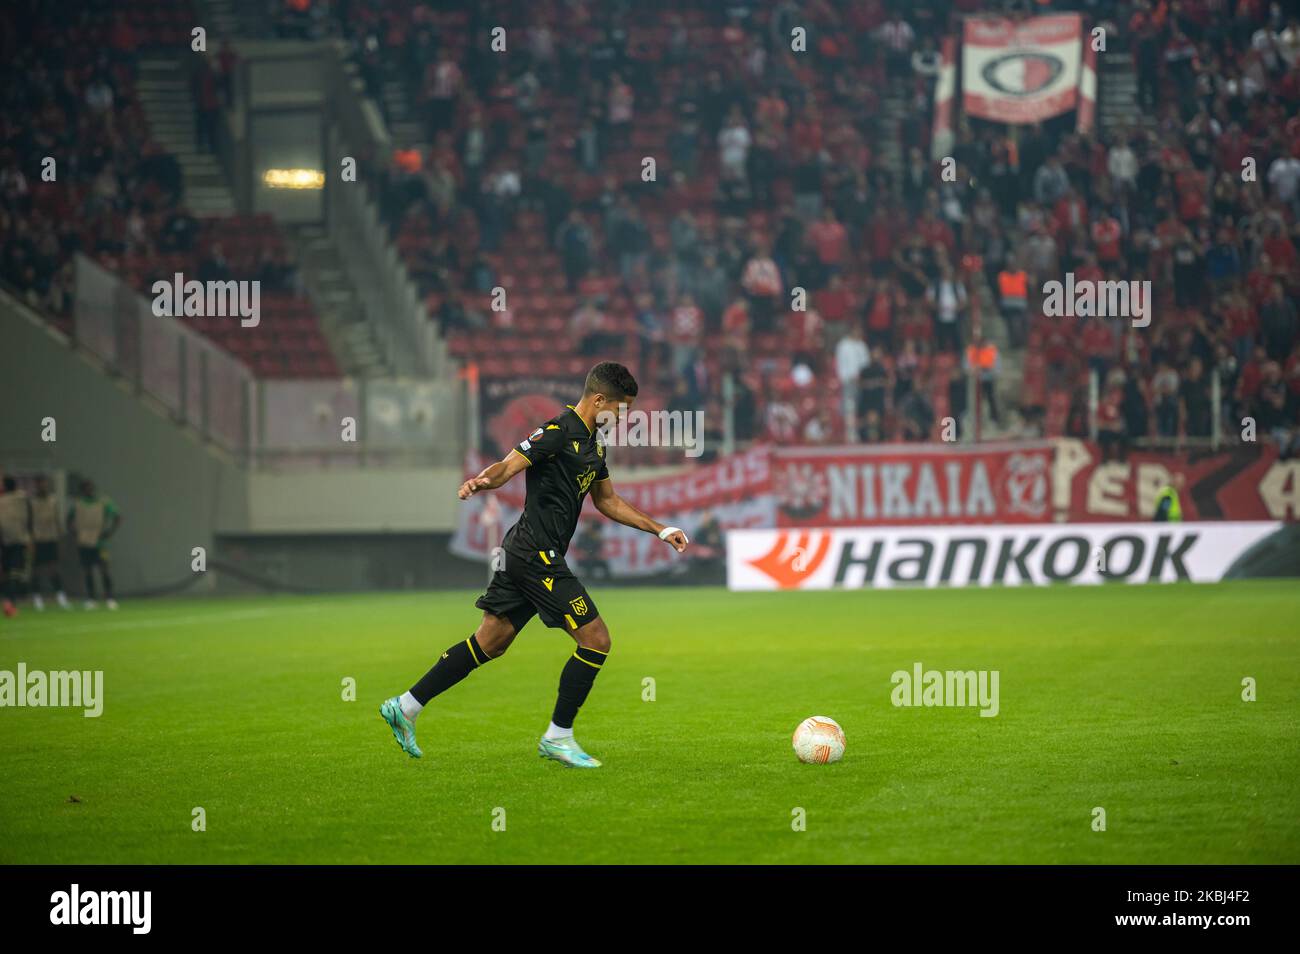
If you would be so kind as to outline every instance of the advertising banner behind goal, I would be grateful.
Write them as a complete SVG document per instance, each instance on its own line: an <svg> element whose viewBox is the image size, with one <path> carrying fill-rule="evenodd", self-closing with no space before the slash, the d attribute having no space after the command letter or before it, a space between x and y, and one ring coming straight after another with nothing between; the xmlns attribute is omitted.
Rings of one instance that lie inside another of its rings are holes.
<svg viewBox="0 0 1300 954"><path fill-rule="evenodd" d="M1004 18L969 18L965 21L962 56L963 107L966 115L1009 124L1032 124L1077 108L1082 70L1082 17L1076 13L1031 18L1018 23Z"/></svg>
<svg viewBox="0 0 1300 954"><path fill-rule="evenodd" d="M1230 577L1259 575L1255 568L1268 561L1271 548L1294 549L1294 541L1283 540L1285 523L1249 522L984 526L980 527L846 528L807 530L734 530L727 534L727 585L731 590L752 590L963 586L1176 582L1216 582Z"/></svg>

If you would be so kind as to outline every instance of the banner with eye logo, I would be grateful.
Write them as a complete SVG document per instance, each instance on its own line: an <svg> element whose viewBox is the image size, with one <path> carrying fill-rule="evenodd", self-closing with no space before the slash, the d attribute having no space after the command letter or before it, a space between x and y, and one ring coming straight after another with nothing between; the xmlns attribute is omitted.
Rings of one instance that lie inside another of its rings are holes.
<svg viewBox="0 0 1300 954"><path fill-rule="evenodd" d="M1019 22L999 17L972 17L965 19L962 55L962 104L966 115L1009 124L1033 124L1077 108L1082 70L1083 22L1079 13L1027 18Z"/></svg>

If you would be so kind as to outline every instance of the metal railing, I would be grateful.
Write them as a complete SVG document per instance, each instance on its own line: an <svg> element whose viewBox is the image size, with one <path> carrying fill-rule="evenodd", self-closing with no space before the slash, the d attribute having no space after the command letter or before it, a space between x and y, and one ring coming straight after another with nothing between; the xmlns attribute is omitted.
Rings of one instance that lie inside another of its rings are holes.
<svg viewBox="0 0 1300 954"><path fill-rule="evenodd" d="M204 439L247 465L266 468L423 466L460 463L466 446L464 381L454 377L435 379L257 379L239 360L184 323L189 319L154 316L149 302L126 283L84 255L76 260L76 302L74 312L75 344L92 354L109 372L129 382L137 394L155 402L179 425L191 428Z"/></svg>
<svg viewBox="0 0 1300 954"><path fill-rule="evenodd" d="M1218 450L1228 443L1238 442L1225 440L1223 425L1223 385L1219 369L1215 367L1210 370L1210 404L1212 409L1209 435L1161 435L1153 434L1127 437L1128 443L1136 447L1157 449L1204 448ZM1089 439L1096 441L1098 437L1098 415L1102 389L1100 373L1094 368L1089 371L1087 403Z"/></svg>

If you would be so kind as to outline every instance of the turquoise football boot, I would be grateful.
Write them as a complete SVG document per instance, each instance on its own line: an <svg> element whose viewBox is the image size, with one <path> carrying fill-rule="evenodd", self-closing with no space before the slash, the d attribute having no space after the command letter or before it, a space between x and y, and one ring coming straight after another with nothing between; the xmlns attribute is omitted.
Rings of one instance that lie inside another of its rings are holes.
<svg viewBox="0 0 1300 954"><path fill-rule="evenodd" d="M416 743L414 723L405 716L401 707L399 697L392 697L382 704L379 711L381 715L389 725L400 747L413 758L421 758L423 753Z"/></svg>
<svg viewBox="0 0 1300 954"><path fill-rule="evenodd" d="M544 737L539 741L538 748L539 756L557 761L570 767L583 768L599 768L602 764L599 760L587 754L573 737L561 739L548 739Z"/></svg>

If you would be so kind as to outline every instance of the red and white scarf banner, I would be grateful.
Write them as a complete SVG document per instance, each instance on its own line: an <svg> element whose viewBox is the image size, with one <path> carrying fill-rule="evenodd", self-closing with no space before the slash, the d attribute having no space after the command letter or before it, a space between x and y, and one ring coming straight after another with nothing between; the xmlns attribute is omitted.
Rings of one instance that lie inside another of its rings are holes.
<svg viewBox="0 0 1300 954"><path fill-rule="evenodd" d="M966 115L1009 124L1033 124L1074 109L1079 103L1079 91L1082 73L1083 28L1082 17L1076 13L1036 17L1018 22L1003 18L969 18L965 21L962 60L963 105Z"/></svg>

